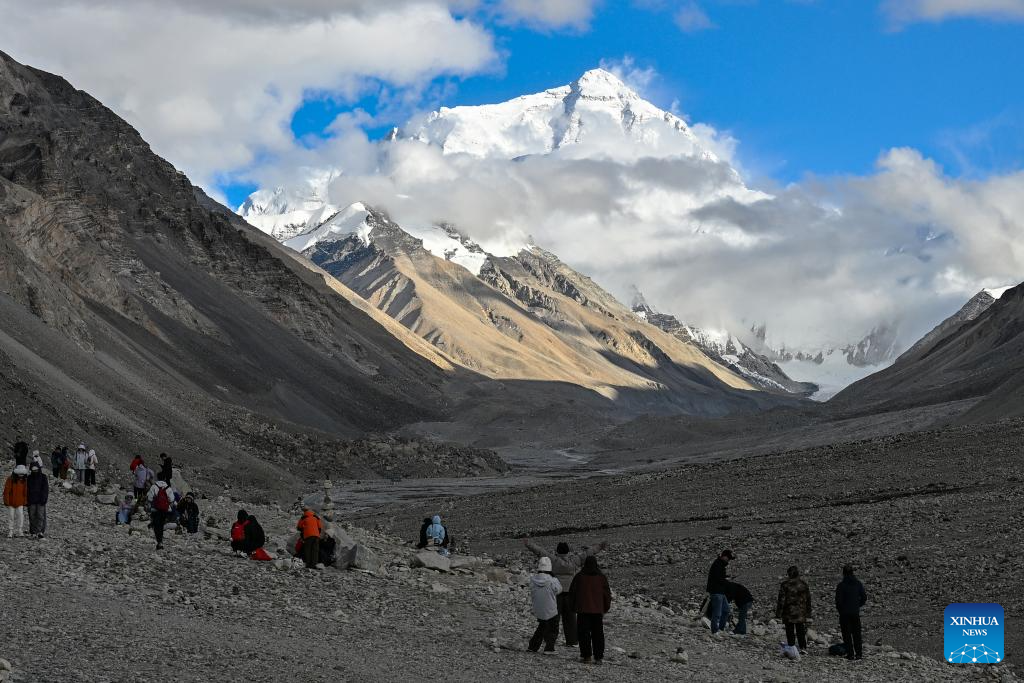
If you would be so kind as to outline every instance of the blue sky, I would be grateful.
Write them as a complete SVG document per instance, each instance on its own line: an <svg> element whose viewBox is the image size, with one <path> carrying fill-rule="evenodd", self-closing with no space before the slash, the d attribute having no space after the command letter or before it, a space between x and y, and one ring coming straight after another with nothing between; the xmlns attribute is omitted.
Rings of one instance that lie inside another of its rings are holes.
<svg viewBox="0 0 1024 683"><path fill-rule="evenodd" d="M686 31L675 22L673 4L609 2L598 5L587 28L539 31L529 27L492 26L502 63L487 73L462 80L438 79L430 95L419 103L423 106L493 103L567 82L605 60L632 58L638 67L655 69L657 76L645 95L665 109L676 104L690 119L731 132L740 142L739 159L753 181L791 182L808 175L867 174L882 151L907 145L942 163L952 175L977 176L1020 169L1024 142L1024 28L1020 23L993 21L985 17L914 23L895 28L876 3L865 0L822 0L818 2L723 0L702 5L710 27ZM297 136L320 135L337 114L359 107L375 115L382 109L373 95L351 102L312 98L295 115L291 128ZM390 125L402 123L409 110L399 108L371 126L371 135L378 135ZM234 205L253 188L245 183L223 187Z"/></svg>

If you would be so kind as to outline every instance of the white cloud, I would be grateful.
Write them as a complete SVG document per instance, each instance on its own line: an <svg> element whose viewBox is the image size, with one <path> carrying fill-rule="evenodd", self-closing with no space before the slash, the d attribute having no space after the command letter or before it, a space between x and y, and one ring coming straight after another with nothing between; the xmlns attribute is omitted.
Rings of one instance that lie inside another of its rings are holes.
<svg viewBox="0 0 1024 683"><path fill-rule="evenodd" d="M353 97L373 79L399 88L419 88L439 74L467 74L491 67L496 58L490 34L472 21L455 18L443 4L395 0L382 4L363 2L336 3L308 0L293 4L264 1L215 3L182 0L175 3L111 0L98 5L84 0L65 0L52 4L0 0L0 41L16 59L65 76L126 118L161 153L209 189L218 174L244 167L262 155L287 151L294 143L288 123L309 91L325 91L341 97ZM288 20L250 21L252 13L275 12L278 6L290 6L296 14Z"/></svg>
<svg viewBox="0 0 1024 683"><path fill-rule="evenodd" d="M930 21L934 22L959 18L980 18L1000 20L1024 21L1024 0L885 0L882 5L883 12L897 26L920 21Z"/></svg>
<svg viewBox="0 0 1024 683"><path fill-rule="evenodd" d="M499 14L507 20L541 28L567 28L582 29L587 27L600 0L498 0L497 7Z"/></svg>
<svg viewBox="0 0 1024 683"><path fill-rule="evenodd" d="M681 4L674 14L674 20L677 26L683 31L687 33L693 33L714 28L716 27L710 18L700 5L693 0L687 0Z"/></svg>
<svg viewBox="0 0 1024 683"><path fill-rule="evenodd" d="M632 56L626 55L621 59L601 59L599 66L610 72L643 97L650 99L650 89L658 77L657 71L651 66L640 66Z"/></svg>

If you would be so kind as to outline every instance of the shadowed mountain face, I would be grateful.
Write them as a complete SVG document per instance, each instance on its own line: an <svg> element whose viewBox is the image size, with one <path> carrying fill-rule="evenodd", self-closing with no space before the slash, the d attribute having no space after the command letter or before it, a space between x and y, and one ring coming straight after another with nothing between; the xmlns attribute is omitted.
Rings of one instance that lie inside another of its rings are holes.
<svg viewBox="0 0 1024 683"><path fill-rule="evenodd" d="M959 312L940 325L906 353L891 367L857 382L836 396L831 403L840 408L879 412L886 410L929 405L964 399L982 399L962 417L968 421L987 421L1024 415L1024 286L1018 286L1005 292L998 300L990 295L975 297Z"/></svg>
<svg viewBox="0 0 1024 683"><path fill-rule="evenodd" d="M39 438L93 439L119 449L150 444L200 451L231 451L208 426L215 414L244 422L259 415L344 437L446 414L439 387L450 375L450 364L426 344L272 240L202 194L186 177L153 153L136 131L91 97L57 77L20 65L0 52L0 370L7 385L24 388L16 402L9 394L8 428L38 433ZM34 421L49 415L45 429Z"/></svg>

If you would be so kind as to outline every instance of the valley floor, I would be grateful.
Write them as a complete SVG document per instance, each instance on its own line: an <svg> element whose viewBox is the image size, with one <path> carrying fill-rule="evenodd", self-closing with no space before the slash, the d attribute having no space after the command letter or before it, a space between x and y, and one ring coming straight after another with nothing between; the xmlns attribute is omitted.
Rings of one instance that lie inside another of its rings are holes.
<svg viewBox="0 0 1024 683"><path fill-rule="evenodd" d="M777 627L766 627L763 636L712 638L685 609L672 610L642 596L626 597L631 561L645 554L624 544L607 553L613 585L620 589L608 620L609 652L606 667L581 667L572 649L547 658L523 650L534 623L527 610L526 576L515 561L504 576L487 575L487 563L474 570L442 574L409 567L410 547L390 536L350 529L382 562L381 572L284 570L231 555L225 541L170 535L161 553L144 527L133 533L113 525L113 508L63 491L54 491L49 505L50 533L46 540L0 538L0 656L13 666L0 679L25 682L158 680L169 681L220 681L573 680L585 675L588 680L804 680L959 680L982 673L873 647L859 665L823 655L819 647L797 664L776 656ZM271 540L290 531L295 517L279 508L247 506L262 522ZM225 498L199 500L203 518L216 517L218 534L224 533L238 506ZM688 653L686 664L669 660L680 648Z"/></svg>

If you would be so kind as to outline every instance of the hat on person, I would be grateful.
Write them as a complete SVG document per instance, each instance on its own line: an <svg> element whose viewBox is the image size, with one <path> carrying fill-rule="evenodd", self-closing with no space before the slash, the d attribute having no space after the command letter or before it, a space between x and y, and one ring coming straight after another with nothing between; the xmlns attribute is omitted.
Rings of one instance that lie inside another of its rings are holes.
<svg viewBox="0 0 1024 683"><path fill-rule="evenodd" d="M552 568L552 563L549 557L541 557L538 562L537 568L538 572L551 572Z"/></svg>
<svg viewBox="0 0 1024 683"><path fill-rule="evenodd" d="M25 465L17 465L14 470L13 473L17 475L27 475L28 471Z"/></svg>
<svg viewBox="0 0 1024 683"><path fill-rule="evenodd" d="M84 444L79 444L78 446L78 450L85 450L86 448Z"/></svg>

